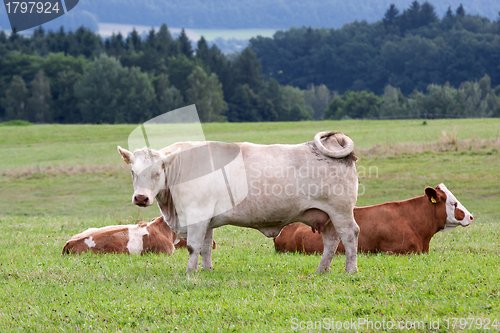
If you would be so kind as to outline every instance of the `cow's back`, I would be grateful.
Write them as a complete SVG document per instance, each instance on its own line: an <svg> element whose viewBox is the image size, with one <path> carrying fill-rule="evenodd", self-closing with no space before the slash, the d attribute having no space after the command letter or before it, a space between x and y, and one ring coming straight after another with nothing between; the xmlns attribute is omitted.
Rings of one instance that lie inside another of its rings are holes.
<svg viewBox="0 0 500 333"><path fill-rule="evenodd" d="M175 248L173 244L177 236L168 225L164 222L163 217L159 217L152 220L152 223L148 224L144 222L138 224L138 227L143 228L147 228L148 233L144 235L142 239L143 243L143 249L141 253L142 254L150 252L158 254L159 253L163 253L171 255L174 253Z"/></svg>
<svg viewBox="0 0 500 333"><path fill-rule="evenodd" d="M426 251L423 245L424 240L417 236L413 224L418 223L418 216L419 212L413 211L412 203L407 201L395 202L366 207L358 207L354 209L354 216L360 228L360 236L358 242L358 250L361 252L384 252L397 254ZM344 250L339 247L339 251Z"/></svg>
<svg viewBox="0 0 500 333"><path fill-rule="evenodd" d="M367 253L384 252L396 254L400 254L416 252L428 252L429 248L430 237L425 238L420 236L413 226L420 223L419 213L414 210L414 201L413 201L393 202L379 205L364 207L358 207L354 208L354 216L357 223L360 228L360 232L358 240L358 252ZM316 253L321 254L323 251L323 243L322 236L318 233L313 233L309 227L303 224L295 223L284 228L285 233L280 234L275 240L275 244L286 244L287 246L275 246L277 251L284 252L299 251L311 254ZM345 248L341 240L335 253L345 253Z"/></svg>
<svg viewBox="0 0 500 333"><path fill-rule="evenodd" d="M80 254L89 250L95 253L129 253L127 246L129 237L128 232L128 227L124 226L110 226L98 229L92 228L80 234L78 234L70 238L63 248L63 254L73 253Z"/></svg>

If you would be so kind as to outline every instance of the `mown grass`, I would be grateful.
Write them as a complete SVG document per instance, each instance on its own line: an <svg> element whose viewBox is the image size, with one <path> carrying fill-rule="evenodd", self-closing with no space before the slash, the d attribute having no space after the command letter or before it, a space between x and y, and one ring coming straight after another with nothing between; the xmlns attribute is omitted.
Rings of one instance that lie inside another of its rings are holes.
<svg viewBox="0 0 500 333"><path fill-rule="evenodd" d="M431 253L427 255L389 256L384 254L359 255L359 273L352 275L343 274L344 256L335 257L330 274L318 275L314 273L320 257L295 254L276 254L271 241L255 230L230 227L219 228L214 232L219 247L214 252L214 272L200 272L187 276L184 272L187 261L187 251L179 249L173 256L151 255L136 257L121 255L60 256L62 246L70 236L87 228L148 219L158 215L158 208L139 209L131 204L132 187L129 174L116 150L116 144L126 146L126 138L134 126L71 126L49 125L20 128L0 127L0 223L0 331L264 331L287 332L292 330L292 319L315 321L330 318L342 321L360 317L372 320L420 320L456 317L500 319L499 244L500 224L499 151L490 146L455 151L403 153L396 148L398 143L414 144L438 142L442 131L455 132L459 141L473 138L495 140L500 124L500 120L474 120L429 121L426 127L419 121L368 121L253 124L209 124L203 127L207 137L212 140L291 143L309 141L318 130L338 129L352 136L357 147L368 149L373 146L394 147L394 153L359 153L358 167L364 192L359 198L358 206L422 195L424 187L444 182L476 218L472 226L436 235L431 242ZM88 165L80 170L70 166Z"/></svg>

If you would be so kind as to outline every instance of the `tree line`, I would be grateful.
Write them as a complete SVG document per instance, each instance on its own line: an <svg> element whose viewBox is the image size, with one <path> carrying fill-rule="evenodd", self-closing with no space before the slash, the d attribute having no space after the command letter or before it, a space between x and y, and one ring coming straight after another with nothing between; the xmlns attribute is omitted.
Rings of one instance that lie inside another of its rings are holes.
<svg viewBox="0 0 500 333"><path fill-rule="evenodd" d="M455 9L449 8L443 19L436 15L433 5L428 2L421 4L416 0L409 7L401 12L395 5L391 5L386 12L383 19L371 24L365 21L348 24L340 29L316 29L304 27L277 32L272 38L258 37L251 39L250 44L262 64L263 70L267 78L275 78L282 85L288 84L304 89L310 84L324 84L331 90L340 92L365 90L380 95L384 94L385 86L398 87L405 96L410 95L414 90L425 91L430 84L444 85L448 82L452 87L459 87L463 82L480 80L484 75L489 75L493 86L500 85L500 18L492 23L488 18L466 14L462 5Z"/></svg>
<svg viewBox="0 0 500 333"><path fill-rule="evenodd" d="M221 121L240 122L316 120L321 119L438 117L479 117L498 116L500 83L500 39L499 24L480 17L467 15L461 6L454 12L450 9L443 19L439 19L429 3L420 4L416 1L401 13L391 4L383 20L372 24L356 22L337 30L302 28L279 32L272 39L259 37L251 40L251 46L236 55L226 55L215 45L210 46L202 37L194 50L184 31L174 39L164 23L158 31L152 29L144 39L134 30L127 36L117 34L103 40L100 36L82 27L74 31L46 31L39 26L29 38L14 32L8 36L0 31L0 121L18 119L41 123L138 123L188 104L196 104L202 122Z"/></svg>
<svg viewBox="0 0 500 333"><path fill-rule="evenodd" d="M430 119L439 118L496 117L500 117L500 86L492 89L490 76L486 75L478 81L471 82L465 81L457 88L452 87L448 83L443 86L432 84L427 87L426 94L417 90L405 98L400 89L389 85L385 87L384 94L380 96L364 91L348 91L333 100L326 110L323 118L336 120L351 119L389 119L422 118Z"/></svg>
<svg viewBox="0 0 500 333"><path fill-rule="evenodd" d="M260 62L250 48L246 48L237 56L231 59L220 51L216 45L209 46L205 39L201 37L195 51L183 30L175 40L164 23L158 31L152 29L144 40L135 30L126 38L119 33L103 40L91 31L82 27L73 32L65 32L63 28L55 32L37 28L29 39L14 32L9 36L0 31L0 92L0 120L20 119L41 123L137 123L188 104L196 104L202 121L292 121L319 118L331 99L331 93L324 85L310 86L308 90L302 90L287 86L280 86L276 80L266 81L262 73Z"/></svg>

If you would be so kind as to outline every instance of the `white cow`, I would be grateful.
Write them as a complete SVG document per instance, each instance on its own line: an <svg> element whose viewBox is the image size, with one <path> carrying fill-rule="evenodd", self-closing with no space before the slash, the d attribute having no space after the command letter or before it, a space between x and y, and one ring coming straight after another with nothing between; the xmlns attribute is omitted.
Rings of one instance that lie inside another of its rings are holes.
<svg viewBox="0 0 500 333"><path fill-rule="evenodd" d="M341 237L346 250L346 272L357 272L357 244L359 229L353 217L353 209L357 200L358 179L352 139L339 132L320 132L315 136L314 141L295 145L260 145L249 143L230 144L218 142L184 142L171 145L158 151L145 148L130 152L118 146L118 150L125 162L131 166L134 188L133 203L143 207L152 205L155 197L165 219L181 239L187 236L187 245L190 256L187 271L197 270L198 258L201 253L203 269L212 269L211 256L213 229L225 225L232 225L257 229L268 237L276 237L284 226L293 222L300 221L323 233L324 251L317 272L328 271Z"/></svg>

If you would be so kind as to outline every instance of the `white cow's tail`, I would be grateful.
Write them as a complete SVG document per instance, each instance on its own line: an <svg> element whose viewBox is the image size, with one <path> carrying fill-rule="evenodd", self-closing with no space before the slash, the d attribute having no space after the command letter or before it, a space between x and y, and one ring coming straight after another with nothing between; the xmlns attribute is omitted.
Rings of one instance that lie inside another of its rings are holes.
<svg viewBox="0 0 500 333"><path fill-rule="evenodd" d="M320 151L326 156L339 159L347 156L352 153L354 148L354 144L351 138L344 134L339 132L329 131L323 131L325 132L320 132L315 135L314 141L319 151ZM321 141L322 139L332 137L335 139L330 146L329 143L329 149L326 148Z"/></svg>

